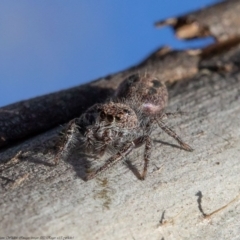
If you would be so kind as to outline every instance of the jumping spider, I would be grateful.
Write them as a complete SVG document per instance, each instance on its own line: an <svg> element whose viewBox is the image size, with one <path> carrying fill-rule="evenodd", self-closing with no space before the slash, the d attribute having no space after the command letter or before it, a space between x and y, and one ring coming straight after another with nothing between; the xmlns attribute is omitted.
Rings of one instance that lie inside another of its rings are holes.
<svg viewBox="0 0 240 240"><path fill-rule="evenodd" d="M67 152L69 147L75 140L80 139L84 146L87 152L93 152L101 157L108 149L115 149L115 153L99 168L87 175L87 181L101 173L117 162L126 158L134 149L139 147L145 143L144 158L144 167L140 179L144 180L146 176L148 164L150 157L152 141L150 136L153 129L157 125L169 135L175 139L185 151L192 151L193 149L188 145L170 128L163 122L163 118L172 114L163 112L168 102L168 92L165 84L154 76L149 74L133 74L122 82L116 91L112 100L102 104L96 104L91 107L83 114L78 118L71 121L66 129L65 139L55 159L56 164L64 152Z"/></svg>

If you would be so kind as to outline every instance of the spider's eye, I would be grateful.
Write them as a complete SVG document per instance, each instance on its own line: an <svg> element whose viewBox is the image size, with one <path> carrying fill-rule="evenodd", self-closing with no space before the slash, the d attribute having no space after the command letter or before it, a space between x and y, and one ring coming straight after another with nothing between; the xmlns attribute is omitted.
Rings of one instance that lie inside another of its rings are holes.
<svg viewBox="0 0 240 240"><path fill-rule="evenodd" d="M103 112L100 113L100 118L103 119L106 117L105 113Z"/></svg>
<svg viewBox="0 0 240 240"><path fill-rule="evenodd" d="M120 121L122 119L118 116L115 117L116 121Z"/></svg>
<svg viewBox="0 0 240 240"><path fill-rule="evenodd" d="M112 122L114 118L113 117L112 115L107 115L107 120L110 122Z"/></svg>
<svg viewBox="0 0 240 240"><path fill-rule="evenodd" d="M133 74L135 75L131 75L128 79L128 84L135 83L139 81L139 75L137 74Z"/></svg>
<svg viewBox="0 0 240 240"><path fill-rule="evenodd" d="M153 86L153 87L157 88L162 87L162 85L161 81L157 80L152 80Z"/></svg>
<svg viewBox="0 0 240 240"><path fill-rule="evenodd" d="M130 111L127 109L123 109L123 112L129 114L130 114Z"/></svg>

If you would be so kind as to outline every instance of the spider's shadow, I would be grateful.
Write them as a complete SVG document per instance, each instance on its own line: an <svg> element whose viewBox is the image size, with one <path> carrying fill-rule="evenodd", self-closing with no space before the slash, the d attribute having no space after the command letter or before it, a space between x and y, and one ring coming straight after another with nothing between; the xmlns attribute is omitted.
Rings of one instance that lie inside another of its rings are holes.
<svg viewBox="0 0 240 240"><path fill-rule="evenodd" d="M127 158L124 162L128 169L134 174L137 179L142 180L142 177L139 171L139 169L137 169L135 165L133 165L131 161L128 159Z"/></svg>
<svg viewBox="0 0 240 240"><path fill-rule="evenodd" d="M74 149L69 156L65 162L68 162L66 163L71 164L75 171L77 176L78 177L85 181L86 181L87 177L88 174L90 169L92 170L96 168L96 165L94 168L94 164L91 163L94 161L98 161L97 159L93 160L92 158L93 157L86 154L84 154L82 150L77 151L79 150ZM123 162L124 162L126 167L135 175L137 179L142 180L141 175L138 169L135 165L133 165L131 161L127 158L125 161L123 158ZM102 161L102 164L104 164L104 162L110 157L106 157L106 159Z"/></svg>
<svg viewBox="0 0 240 240"><path fill-rule="evenodd" d="M73 168L77 176L78 177L85 181L86 180L87 172L91 165L91 161L89 159L88 161L89 157L85 154L83 154L83 152L81 149L77 148L76 149L69 151L69 153L63 158L59 160L62 161L63 161L68 164L72 165ZM52 159L50 162L45 160L41 160L43 159L39 157L31 157L26 159L24 158L25 157L21 158L21 162L28 161L26 162L31 162L40 165L42 165L53 168L57 168L59 164L55 164ZM58 152L54 151L52 153L54 157L57 153Z"/></svg>
<svg viewBox="0 0 240 240"><path fill-rule="evenodd" d="M89 157L86 153L85 155L83 149L77 148L72 150L71 151L68 155L64 160L66 163L72 165L77 177L78 177L85 181L88 174L88 172L92 165Z"/></svg>
<svg viewBox="0 0 240 240"><path fill-rule="evenodd" d="M71 150L68 156L64 161L69 164L71 164L73 168L76 173L77 177L81 178L82 180L86 181L86 179L90 169L92 170L93 168L92 160L91 157L93 157L86 154L85 155L83 149L79 148L76 148ZM123 159L124 162L126 167L134 174L137 179L142 180L141 171L141 169L139 169L133 164L129 158L125 159ZM161 143L161 144L170 146L178 149L182 149L180 146L163 141L159 140L154 140L154 142ZM108 157L103 161L102 160L102 165L106 160L107 162ZM131 152L135 152L133 151L138 149L135 149Z"/></svg>
<svg viewBox="0 0 240 240"><path fill-rule="evenodd" d="M175 148L179 149L184 150L181 146L167 142L160 140L153 140L153 142L157 143L161 143L161 144L169 146Z"/></svg>
<svg viewBox="0 0 240 240"><path fill-rule="evenodd" d="M70 150L67 155L62 160L73 167L77 177L83 179L81 180L86 181L89 170L94 168L93 163L92 156L90 156L84 153L84 150L80 147L76 147L76 146ZM123 159L123 163L124 161L126 167L134 174L137 179L142 180L141 173L141 169L138 169L131 161L131 156L129 160L129 158L125 159ZM51 163L44 161L39 158L35 157L36 158L27 159L27 161L33 162L37 164L41 164L50 167L58 167L53 162ZM163 141L159 140L153 140L154 142L164 144L162 145L167 145L175 148L182 149L180 146ZM54 149L52 152L53 155L57 154L57 153ZM101 163L103 164L109 158L107 158ZM134 149L132 152L136 151L138 149ZM24 157L21 161L25 161Z"/></svg>

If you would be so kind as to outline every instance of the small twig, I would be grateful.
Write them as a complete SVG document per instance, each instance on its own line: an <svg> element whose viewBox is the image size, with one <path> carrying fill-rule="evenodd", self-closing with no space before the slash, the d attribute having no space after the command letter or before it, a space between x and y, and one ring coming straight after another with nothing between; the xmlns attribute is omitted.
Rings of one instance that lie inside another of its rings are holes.
<svg viewBox="0 0 240 240"><path fill-rule="evenodd" d="M211 217L213 215L223 210L236 201L240 198L240 195L238 195L238 196L225 205L216 210L209 214L206 214L205 218L207 219Z"/></svg>
<svg viewBox="0 0 240 240"><path fill-rule="evenodd" d="M19 151L17 154L6 163L2 164L0 164L0 171L6 170L7 169L15 165L20 162L20 158L22 155L22 151Z"/></svg>
<svg viewBox="0 0 240 240"><path fill-rule="evenodd" d="M28 173L27 173L22 176L16 179L11 186L11 189L13 189L20 185L21 183L27 179L28 179L28 178L30 174Z"/></svg>
<svg viewBox="0 0 240 240"><path fill-rule="evenodd" d="M196 195L197 197L198 195L197 203L198 201L198 206L199 210L202 214L204 218L204 219L208 219L213 215L223 210L236 201L240 198L240 194L235 198L231 201L225 205L212 212L208 214L207 214L203 211L202 204L202 198L203 196L200 190Z"/></svg>

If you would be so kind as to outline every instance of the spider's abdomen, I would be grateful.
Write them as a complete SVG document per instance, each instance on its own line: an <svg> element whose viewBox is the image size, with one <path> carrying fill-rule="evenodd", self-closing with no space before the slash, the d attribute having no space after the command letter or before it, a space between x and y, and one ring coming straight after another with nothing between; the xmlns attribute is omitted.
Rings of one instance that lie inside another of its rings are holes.
<svg viewBox="0 0 240 240"><path fill-rule="evenodd" d="M130 76L121 83L115 93L115 97L120 99L124 99L128 102L132 101L136 105L141 109L143 113L153 115L161 113L167 105L168 101L168 92L165 84L154 76L149 74L135 74Z"/></svg>

